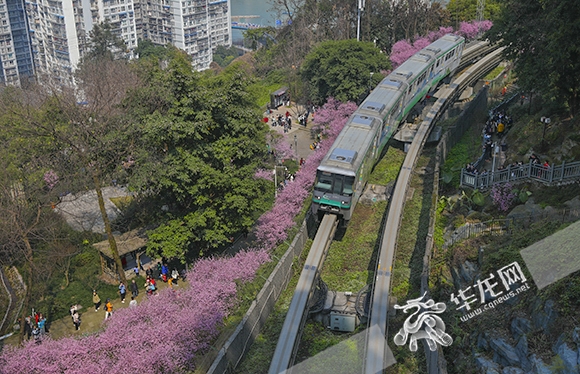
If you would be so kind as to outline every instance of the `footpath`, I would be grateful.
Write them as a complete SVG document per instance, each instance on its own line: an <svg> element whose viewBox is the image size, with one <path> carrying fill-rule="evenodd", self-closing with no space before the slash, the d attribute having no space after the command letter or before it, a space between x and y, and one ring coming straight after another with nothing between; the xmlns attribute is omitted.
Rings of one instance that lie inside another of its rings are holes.
<svg viewBox="0 0 580 374"><path fill-rule="evenodd" d="M93 304L89 305L82 305L80 316L81 322L80 329L76 330L72 322L72 317L68 316L54 321L47 321L48 325L48 331L47 335L54 339L58 339L70 336L79 336L93 333L101 329L102 324L105 319L105 311L104 306L106 303L106 299L101 298L101 306L96 313ZM139 287L139 296L136 298L138 305L147 299L146 291L144 287L145 277L139 276L127 280L129 285L134 278ZM113 316L116 310L129 307L129 303L131 300L130 286L125 299L125 303L121 302L120 296L111 301L113 308ZM10 337L3 340L1 344L17 346L19 341L19 335L16 333ZM156 283L158 291L159 292L168 288L168 284L159 279ZM188 282L178 279L178 286L172 285L176 289L183 288L189 286Z"/></svg>

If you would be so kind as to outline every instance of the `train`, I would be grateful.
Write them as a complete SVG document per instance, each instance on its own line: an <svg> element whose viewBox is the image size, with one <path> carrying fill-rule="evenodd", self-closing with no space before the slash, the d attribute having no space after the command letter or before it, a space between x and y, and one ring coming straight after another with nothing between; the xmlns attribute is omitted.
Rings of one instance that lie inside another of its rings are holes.
<svg viewBox="0 0 580 374"><path fill-rule="evenodd" d="M351 116L317 169L313 192L311 209L314 216L319 220L323 214L330 213L340 216L344 224L348 224L358 201L362 195L370 174L382 151L387 142L395 132L399 124L404 120L415 104L437 88L439 83L449 78L459 65L465 45L465 39L459 35L447 34L416 53L387 76L371 92Z"/></svg>

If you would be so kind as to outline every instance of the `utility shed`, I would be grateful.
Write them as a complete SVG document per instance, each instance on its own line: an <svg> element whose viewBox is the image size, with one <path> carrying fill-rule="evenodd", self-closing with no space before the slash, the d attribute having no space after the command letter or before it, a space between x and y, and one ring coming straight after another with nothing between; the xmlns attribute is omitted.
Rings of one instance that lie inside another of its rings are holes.
<svg viewBox="0 0 580 374"><path fill-rule="evenodd" d="M149 228L139 228L123 234L114 234L119 255L127 278L131 277L134 273L132 269L139 263L141 271L143 268L143 264L152 260L144 254L148 238L146 232ZM100 253L102 273L114 280L118 282L118 272L117 265L113 258L108 239L101 242L95 243L94 246Z"/></svg>

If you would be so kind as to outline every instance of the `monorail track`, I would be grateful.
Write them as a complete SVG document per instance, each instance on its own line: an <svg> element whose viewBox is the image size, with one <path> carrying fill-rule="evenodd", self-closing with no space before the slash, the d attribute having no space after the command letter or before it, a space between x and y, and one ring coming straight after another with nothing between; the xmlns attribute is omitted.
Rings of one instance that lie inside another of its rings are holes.
<svg viewBox="0 0 580 374"><path fill-rule="evenodd" d="M501 60L500 52L504 49L495 49L485 42L481 42L465 50L470 61L480 56L482 51L496 50L481 59L451 83L433 106L415 136L401 169L391 198L391 202L381 241L381 246L375 274L375 281L373 286L371 310L365 345L364 374L382 373L384 369L395 362L387 344L387 317L393 264L400 223L408 188L418 157L435 122L438 118L464 89L499 64ZM326 214L321 223L302 271L282 328L268 374L286 373L292 364L298 347L301 331L308 314L307 306L309 299L313 292L326 254L335 234L338 223L337 217L331 214Z"/></svg>
<svg viewBox="0 0 580 374"><path fill-rule="evenodd" d="M387 324L388 302L392 277L392 270L399 230L406 196L416 162L434 123L447 107L460 93L464 89L499 64L503 47L489 54L458 77L444 90L442 95L433 106L422 123L409 149L401 169L391 198L391 202L381 241L380 251L375 272L375 280L372 293L372 302L369 323L367 330L365 365L364 374L373 374L382 373L384 369L394 363L394 359L388 348Z"/></svg>
<svg viewBox="0 0 580 374"><path fill-rule="evenodd" d="M326 214L322 220L306 260L289 307L278 341L276 348L269 370L269 374L274 374L285 373L288 368L293 364L293 360L300 340L300 334L308 313L307 304L315 288L316 282L329 247L334 237L338 223L338 216L331 214Z"/></svg>

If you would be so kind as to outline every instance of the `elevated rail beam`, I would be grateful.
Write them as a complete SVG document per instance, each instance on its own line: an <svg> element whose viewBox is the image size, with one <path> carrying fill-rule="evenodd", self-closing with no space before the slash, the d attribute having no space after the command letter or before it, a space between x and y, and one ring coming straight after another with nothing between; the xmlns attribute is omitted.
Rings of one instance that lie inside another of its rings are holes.
<svg viewBox="0 0 580 374"><path fill-rule="evenodd" d="M286 373L293 362L300 338L300 334L308 312L307 306L310 298L315 289L316 281L318 277L328 249L333 239L338 223L337 216L330 214L326 214L321 223L306 260L289 307L269 370L269 374L273 374Z"/></svg>
<svg viewBox="0 0 580 374"><path fill-rule="evenodd" d="M485 57L462 74L449 85L431 109L416 134L402 166L391 198L391 202L381 241L380 251L375 272L375 280L372 292L371 314L367 331L364 370L364 374L377 374L382 373L384 369L394 363L394 358L388 346L387 325L387 317L392 276L392 268L405 200L413 172L420 152L434 124L450 103L454 101L461 91L499 64L503 48L499 48Z"/></svg>

